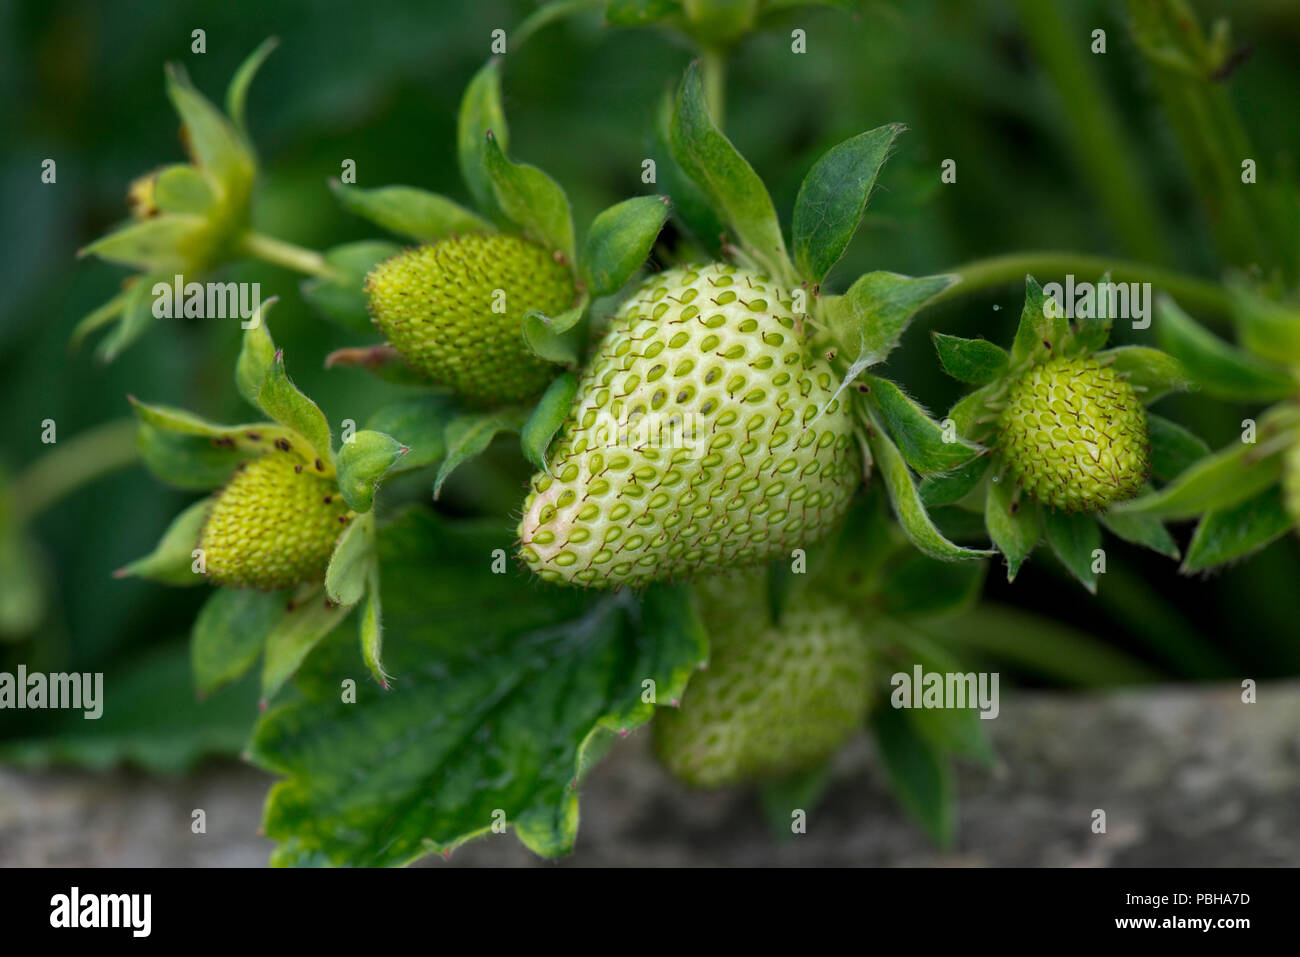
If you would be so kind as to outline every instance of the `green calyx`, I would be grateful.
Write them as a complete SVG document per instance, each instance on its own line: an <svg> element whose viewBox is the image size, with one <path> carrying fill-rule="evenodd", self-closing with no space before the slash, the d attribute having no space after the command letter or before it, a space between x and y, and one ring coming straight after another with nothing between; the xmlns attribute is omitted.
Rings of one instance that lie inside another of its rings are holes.
<svg viewBox="0 0 1300 957"><path fill-rule="evenodd" d="M571 271L548 250L512 234L471 235L452 238L408 250L376 266L367 277L366 290L373 321L410 367L437 384L446 385L474 403L491 404L519 401L538 394L555 374L555 366L536 356L526 344L521 327L525 313L535 309L550 317L571 308L577 295Z"/></svg>
<svg viewBox="0 0 1300 957"><path fill-rule="evenodd" d="M334 482L315 473L315 466L288 452L272 451L244 463L215 498L200 534L198 546L202 551L208 578L215 584L233 588L280 589L323 578L337 539L353 516Z"/></svg>
<svg viewBox="0 0 1300 957"><path fill-rule="evenodd" d="M802 346L788 293L757 272L717 263L702 267L683 267L652 276L622 307L580 382L567 420L551 450L547 470L534 475L518 529L521 558L546 581L598 587L633 585L757 564L822 536L839 522L861 477L862 461L853 440L853 419L847 404L834 397L837 379L829 365Z"/></svg>
<svg viewBox="0 0 1300 957"><path fill-rule="evenodd" d="M1111 368L1092 358L1058 358L1032 367L1011 385L999 422L998 444L1013 474L1026 492L1045 505L1070 512L1095 512L1138 494L1149 473L1149 436L1142 403L1134 389Z"/></svg>
<svg viewBox="0 0 1300 957"><path fill-rule="evenodd" d="M711 579L697 589L700 612L711 642L708 668L691 679L678 710L660 709L654 724L656 753L668 769L685 783L704 788L775 779L815 768L830 757L863 722L870 703L870 657L860 621L843 605L801 594L789 601L779 623L770 622L760 576L748 575L742 582L726 578Z"/></svg>

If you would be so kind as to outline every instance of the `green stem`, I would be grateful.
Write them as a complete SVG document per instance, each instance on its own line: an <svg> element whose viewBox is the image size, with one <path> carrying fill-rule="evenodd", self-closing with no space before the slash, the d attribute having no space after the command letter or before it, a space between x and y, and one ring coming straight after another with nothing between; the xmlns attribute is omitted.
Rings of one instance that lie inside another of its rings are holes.
<svg viewBox="0 0 1300 957"><path fill-rule="evenodd" d="M246 255L305 274L329 278L336 275L336 270L328 264L321 253L261 234L250 232L242 240L242 250Z"/></svg>
<svg viewBox="0 0 1300 957"><path fill-rule="evenodd" d="M82 486L110 472L134 463L138 458L136 443L137 423L131 419L120 419L94 427L54 446L53 450L37 459L13 480L9 491L15 523L22 524L31 520L51 505Z"/></svg>
<svg viewBox="0 0 1300 957"><path fill-rule="evenodd" d="M1026 274L1033 274L1036 278L1072 274L1086 281L1110 271L1113 282L1147 282L1170 295L1189 311L1216 316L1230 315L1231 304L1227 293L1217 284L1147 264L1100 256L1061 251L1012 253L971 262L946 271L961 277L961 281L934 298L932 304L955 299L964 295L1024 280Z"/></svg>
<svg viewBox="0 0 1300 957"><path fill-rule="evenodd" d="M720 130L724 129L725 123L726 89L726 52L714 46L702 44L700 58L704 91L714 123Z"/></svg>
<svg viewBox="0 0 1300 957"><path fill-rule="evenodd" d="M1127 144L1128 140L1113 110L1106 91L1097 80L1086 52L1088 34L1069 22L1061 4L1039 0L1018 0L1021 20L1042 67L1052 81L1062 105L1063 122L1075 156L1128 254L1147 260L1167 261L1167 246L1158 228L1159 218L1148 189L1141 180Z"/></svg>

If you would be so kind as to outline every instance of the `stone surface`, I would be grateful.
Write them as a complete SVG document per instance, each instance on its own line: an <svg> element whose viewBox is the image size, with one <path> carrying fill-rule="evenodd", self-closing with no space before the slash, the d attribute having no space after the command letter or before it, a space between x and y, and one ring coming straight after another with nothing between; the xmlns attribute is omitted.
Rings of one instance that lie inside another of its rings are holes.
<svg viewBox="0 0 1300 957"><path fill-rule="evenodd" d="M462 846L447 863L435 857L430 866L932 865L961 866L1300 865L1300 682L1262 686L1257 704L1243 704L1234 686L1177 687L1103 695L1005 694L1000 718L989 723L1000 761L993 771L964 767L961 777L960 833L952 850L936 850L896 809L865 740L857 740L839 756L827 798L809 815L806 835L775 840L752 793L690 793L671 780L650 758L646 730L617 745L583 787L581 827L575 856L557 864L536 859L508 836ZM159 779L127 771L104 774L0 770L0 866L255 866L264 864L271 844L256 834L268 778L248 767L220 764L185 779ZM195 807L207 811L207 834L192 835L189 824ZM1091 813L1099 807L1108 815L1105 835L1091 833Z"/></svg>

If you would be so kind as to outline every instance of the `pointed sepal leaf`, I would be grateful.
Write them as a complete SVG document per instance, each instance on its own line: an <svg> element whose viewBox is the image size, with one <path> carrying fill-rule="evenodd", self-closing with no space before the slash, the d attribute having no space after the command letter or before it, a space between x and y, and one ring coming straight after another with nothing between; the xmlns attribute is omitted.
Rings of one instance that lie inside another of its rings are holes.
<svg viewBox="0 0 1300 957"><path fill-rule="evenodd" d="M1230 401L1275 401L1295 394L1300 386L1283 368L1255 357L1226 343L1196 323L1167 296L1157 298L1154 325L1162 348L1181 361L1191 376L1209 396Z"/></svg>
<svg viewBox="0 0 1300 957"><path fill-rule="evenodd" d="M214 590L200 610L193 626L190 645L193 675L199 694L205 695L238 678L250 669L262 653L267 637L286 613L291 593L287 591L265 591L219 588Z"/></svg>
<svg viewBox="0 0 1300 957"><path fill-rule="evenodd" d="M1198 460L1210 454L1210 448L1203 440L1182 426L1161 416L1148 412L1146 416L1150 443L1151 475L1162 482L1168 482L1188 469Z"/></svg>
<svg viewBox="0 0 1300 957"><path fill-rule="evenodd" d="M380 480L410 449L391 436L377 431L367 429L356 432L342 444L335 458L340 490L349 506L355 511L365 513L370 512Z"/></svg>
<svg viewBox="0 0 1300 957"><path fill-rule="evenodd" d="M134 577L177 586L189 586L206 583L205 577L195 570L194 552L212 500L205 498L190 505L173 520L151 553L128 564L114 573L114 577Z"/></svg>
<svg viewBox="0 0 1300 957"><path fill-rule="evenodd" d="M1189 574L1204 571L1229 562L1241 559L1262 548L1296 528L1296 521L1285 508L1280 487L1274 485L1247 499L1229 507L1209 511L1202 517L1193 536L1182 571Z"/></svg>
<svg viewBox="0 0 1300 957"><path fill-rule="evenodd" d="M384 406L377 410L366 423L366 429L399 437L409 450L398 458L391 467L395 471L402 472L430 465L441 460L446 453L445 427L462 412L449 395L434 393L400 400Z"/></svg>
<svg viewBox="0 0 1300 957"><path fill-rule="evenodd" d="M1173 537L1161 521L1153 516L1119 512L1107 511L1098 514L1097 519L1105 528L1124 540L1150 549L1175 560L1181 558L1181 552Z"/></svg>
<svg viewBox="0 0 1300 957"><path fill-rule="evenodd" d="M700 75L700 68L697 61L688 68L677 97L669 129L670 146L677 163L698 187L737 239L770 273L779 278L786 275L788 258L780 225L770 195L758 175L716 125L709 112Z"/></svg>
<svg viewBox="0 0 1300 957"><path fill-rule="evenodd" d="M1070 513L1042 508L1041 513L1045 539L1056 556L1070 573L1091 593L1095 594L1097 589L1097 553L1101 548L1101 530L1092 514L1081 512Z"/></svg>
<svg viewBox="0 0 1300 957"><path fill-rule="evenodd" d="M496 218L502 217L486 165L486 135L491 130L502 152L509 149L508 128L501 105L499 62L493 59L480 68L466 88L461 103L458 118L458 158L462 176L478 208Z"/></svg>
<svg viewBox="0 0 1300 957"><path fill-rule="evenodd" d="M957 276L941 275L913 278L878 270L860 277L843 296L824 298L823 304L830 332L840 349L855 360L869 366L882 362L897 345L914 315L934 297L959 281Z"/></svg>
<svg viewBox="0 0 1300 957"><path fill-rule="evenodd" d="M552 440L563 425L569 413L578 389L578 380L576 374L567 371L553 381L521 429L521 445L525 457L537 470L549 473L547 451Z"/></svg>
<svg viewBox="0 0 1300 957"><path fill-rule="evenodd" d="M268 309L277 301L273 297L261 305L248 322L242 338L241 350L236 363L235 378L237 388L241 396L251 405L259 407L260 391L274 364L277 350L265 322Z"/></svg>
<svg viewBox="0 0 1300 957"><path fill-rule="evenodd" d="M574 261L574 231L569 201L562 187L546 173L534 166L514 163L507 159L492 130L486 133L484 165L498 205L505 215L527 235L548 248L562 253L570 263Z"/></svg>
<svg viewBox="0 0 1300 957"><path fill-rule="evenodd" d="M795 264L803 278L814 284L820 283L843 254L860 225L879 171L886 160L896 138L906 127L895 122L855 136L833 147L817 160L803 180L796 198L792 224L792 241Z"/></svg>
<svg viewBox="0 0 1300 957"><path fill-rule="evenodd" d="M990 481L985 502L985 524L991 540L1005 558L1007 567L1007 582L1013 582L1023 564L1042 537L1040 507L1030 496L1021 493L1009 476L1004 473L997 481Z"/></svg>
<svg viewBox="0 0 1300 957"><path fill-rule="evenodd" d="M374 560L375 538L375 521L373 512L367 512L356 517L348 526L340 537L331 556L325 577L325 593L330 600L338 605L351 606L361 600L367 586L370 567Z"/></svg>
<svg viewBox="0 0 1300 957"><path fill-rule="evenodd" d="M266 637L261 682L261 694L263 703L269 702L296 671L310 652L349 615L350 606L342 606L326 598L319 585L306 595L297 597L295 605L277 621Z"/></svg>
<svg viewBox="0 0 1300 957"><path fill-rule="evenodd" d="M391 241L367 240L334 247L324 253L325 262L333 269L330 275L306 279L299 286L304 298L324 316L346 330L363 335L374 335L375 328L370 315L364 287L367 275L377 264L400 253L402 248Z"/></svg>
<svg viewBox="0 0 1300 957"><path fill-rule="evenodd" d="M1277 453L1260 457L1252 445L1239 443L1200 460L1158 491L1112 506L1116 513L1144 514L1163 519L1183 519L1196 517L1205 512L1230 508L1252 497L1277 482L1282 472L1282 456Z"/></svg>
<svg viewBox="0 0 1300 957"><path fill-rule="evenodd" d="M922 475L948 472L972 461L981 451L935 421L896 385L888 380L868 375L864 381L868 383L870 400L909 465Z"/></svg>
<svg viewBox="0 0 1300 957"><path fill-rule="evenodd" d="M278 47L279 41L277 37L272 36L263 41L238 67L227 88L226 101L226 111L235 127L247 141L249 137L246 122L246 103L248 92L256 75L270 54Z"/></svg>
<svg viewBox="0 0 1300 957"><path fill-rule="evenodd" d="M580 358L586 329L587 301L585 297L575 307L553 317L548 316L539 310L529 309L524 313L522 325L524 339L534 354L550 362L572 366L577 364Z"/></svg>
<svg viewBox="0 0 1300 957"><path fill-rule="evenodd" d="M465 462L483 453L497 435L503 432L518 432L527 420L528 410L511 407L498 410L463 413L450 421L444 430L446 451L434 481L433 496L435 500L439 497L444 483L454 470Z"/></svg>
<svg viewBox="0 0 1300 957"><path fill-rule="evenodd" d="M1138 393L1143 403L1148 404L1171 392L1193 390L1197 385L1180 361L1168 353L1146 347L1134 346L1124 346L1096 353L1096 359L1111 363L1115 371L1125 379Z"/></svg>
<svg viewBox="0 0 1300 957"><path fill-rule="evenodd" d="M331 450L332 440L328 422L319 407L293 384L287 375L282 350L275 354L270 368L258 392L258 404L271 418L305 438L311 447L307 460L318 459L317 470L324 475L333 475Z"/></svg>
<svg viewBox="0 0 1300 957"><path fill-rule="evenodd" d="M946 759L919 729L916 720L910 711L892 707L879 707L871 722L871 729L878 753L893 790L904 810L940 847L952 843L956 826L956 793L952 771Z"/></svg>
<svg viewBox="0 0 1300 957"><path fill-rule="evenodd" d="M1018 367L1024 363L1045 361L1058 353L1070 334L1069 324L1064 312L1056 300L1046 296L1040 284L1031 276L1026 276L1025 298L1019 323L1011 351L1011 364Z"/></svg>
<svg viewBox="0 0 1300 957"><path fill-rule="evenodd" d="M331 190L344 208L392 233L427 242L437 241L451 236L494 231L495 226L477 214L446 197L415 187L396 185L367 189L334 181L330 183Z"/></svg>
<svg viewBox="0 0 1300 957"><path fill-rule="evenodd" d="M1010 358L1006 350L985 339L968 339L935 332L932 337L941 365L949 375L964 383L981 386L986 385L1006 375L1009 366Z"/></svg>
<svg viewBox="0 0 1300 957"><path fill-rule="evenodd" d="M579 261L582 276L592 298L611 295L619 290L640 268L648 256L670 212L670 205L666 196L642 196L623 201L603 211L593 220L584 243Z"/></svg>

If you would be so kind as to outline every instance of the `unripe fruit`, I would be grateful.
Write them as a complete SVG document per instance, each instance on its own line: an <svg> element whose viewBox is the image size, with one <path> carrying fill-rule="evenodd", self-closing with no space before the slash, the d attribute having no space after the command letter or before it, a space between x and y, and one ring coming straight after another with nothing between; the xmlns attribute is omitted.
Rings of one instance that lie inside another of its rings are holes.
<svg viewBox="0 0 1300 957"><path fill-rule="evenodd" d="M1067 511L1099 511L1112 504L1136 496L1148 476L1149 437L1143 406L1135 390L1112 369L1091 358L1079 359L1054 359L1032 368L1012 385L1000 422L999 444L1017 480L1032 497L1049 506Z"/></svg>
<svg viewBox="0 0 1300 957"><path fill-rule="evenodd" d="M366 288L373 321L410 367L437 384L447 385L466 398L481 404L514 402L542 392L557 368L534 354L523 339L523 314L535 308L550 318L573 307L577 293L569 269L543 248L514 235L463 235L405 251L377 265L367 277Z"/></svg>
<svg viewBox="0 0 1300 957"><path fill-rule="evenodd" d="M659 709L654 722L655 749L672 774L693 786L712 787L783 777L821 765L863 723L870 700L870 657L861 624L845 606L799 594L793 595L777 626L770 622L762 587L720 578L697 589L700 611L711 642L707 669L691 677L678 710Z"/></svg>
<svg viewBox="0 0 1300 957"><path fill-rule="evenodd" d="M313 473L296 455L272 451L243 464L215 498L201 532L198 547L203 550L208 576L215 584L234 588L280 589L323 578L336 541L353 516L334 482Z"/></svg>
<svg viewBox="0 0 1300 957"><path fill-rule="evenodd" d="M1282 488L1284 506L1300 530L1300 435L1296 435L1290 447L1284 453L1283 461Z"/></svg>
<svg viewBox="0 0 1300 957"><path fill-rule="evenodd" d="M803 350L789 296L760 274L718 263L702 268L679 268L653 276L622 306L581 381L572 409L551 453L548 472L534 475L518 530L522 558L544 580L604 587L636 584L764 561L821 536L841 519L862 472L848 405L832 398L837 380L828 364Z"/></svg>

